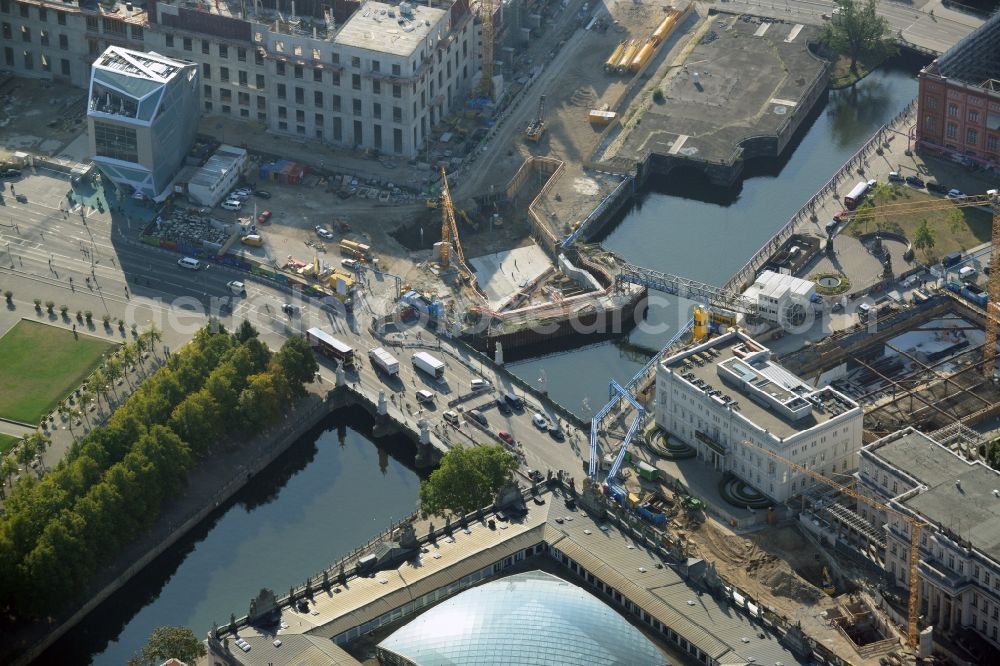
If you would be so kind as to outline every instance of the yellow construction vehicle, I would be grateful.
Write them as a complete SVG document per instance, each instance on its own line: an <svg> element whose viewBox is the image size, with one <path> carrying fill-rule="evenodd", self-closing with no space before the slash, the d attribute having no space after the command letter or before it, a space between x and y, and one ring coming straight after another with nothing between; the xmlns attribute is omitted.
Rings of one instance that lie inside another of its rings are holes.
<svg viewBox="0 0 1000 666"><path fill-rule="evenodd" d="M442 166L441 171L441 186L442 234L440 249L440 267L446 269L450 267L450 255L453 243L462 270L466 270L464 253L460 243L453 204L450 194L445 171Z"/></svg>
<svg viewBox="0 0 1000 666"><path fill-rule="evenodd" d="M537 142L540 140L545 131L546 127L543 115L544 109L545 95L540 95L537 117L529 123L525 131L525 138L530 141Z"/></svg>
<svg viewBox="0 0 1000 666"><path fill-rule="evenodd" d="M835 596L836 590L832 578L827 567L825 565L822 570L822 585L821 590L829 596Z"/></svg>

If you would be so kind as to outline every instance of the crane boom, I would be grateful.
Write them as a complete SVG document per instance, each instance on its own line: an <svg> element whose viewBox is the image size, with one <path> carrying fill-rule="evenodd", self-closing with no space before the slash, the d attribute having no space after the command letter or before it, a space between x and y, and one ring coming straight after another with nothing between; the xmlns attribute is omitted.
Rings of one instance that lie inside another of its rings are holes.
<svg viewBox="0 0 1000 666"><path fill-rule="evenodd" d="M455 251L462 266L465 265L464 253L459 238L451 196L444 167L441 167L441 174L442 183L441 198L442 220L442 240L440 262L441 268L448 268L450 264L451 243L454 242Z"/></svg>
<svg viewBox="0 0 1000 666"><path fill-rule="evenodd" d="M480 0L480 16L482 23L482 79L480 83L480 89L482 96L492 99L493 88L493 73L494 59L493 55L494 45L494 28L493 17L495 8L492 0Z"/></svg>
<svg viewBox="0 0 1000 666"><path fill-rule="evenodd" d="M953 208L992 207L992 231L991 266L1000 268L1000 198L996 189L990 189L985 194L975 195L968 195L920 201L881 205L877 207L867 207L844 214L841 219L846 220L868 220L878 215L893 216ZM982 366L984 374L989 378L994 375L997 350L998 328L1000 324L1000 272L994 270L990 272L987 289L988 301L985 310L985 340Z"/></svg>
<svg viewBox="0 0 1000 666"><path fill-rule="evenodd" d="M783 457L752 441L744 440L743 444L750 446L790 468L832 488L858 501L866 504L878 510L898 516L910 525L909 580L907 641L910 648L916 648L918 639L917 613L918 609L918 585L917 581L919 557L920 537L924 524L910 516L875 499L866 496L849 487Z"/></svg>

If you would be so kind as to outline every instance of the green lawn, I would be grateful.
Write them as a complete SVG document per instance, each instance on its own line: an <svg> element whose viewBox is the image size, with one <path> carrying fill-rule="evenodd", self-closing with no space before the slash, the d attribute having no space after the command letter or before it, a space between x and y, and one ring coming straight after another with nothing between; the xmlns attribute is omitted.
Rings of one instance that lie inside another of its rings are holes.
<svg viewBox="0 0 1000 666"><path fill-rule="evenodd" d="M898 185L887 190L892 193L877 197L875 218L866 222L857 219L848 226L848 232L856 236L879 228L902 233L912 242L917 229L925 218L934 236L934 246L927 253L930 261L955 251L965 250L991 240L991 215L983 210L950 206L941 209L888 217L878 214L878 206L882 204L914 203L931 200L942 201L941 197L931 195L909 187ZM925 259L925 253L920 250L915 250L918 259ZM948 218L955 212L962 218L952 220Z"/></svg>
<svg viewBox="0 0 1000 666"><path fill-rule="evenodd" d="M5 455L20 439L20 438L2 433L0 433L0 456Z"/></svg>
<svg viewBox="0 0 1000 666"><path fill-rule="evenodd" d="M101 362L103 354L114 348L114 344L81 333L76 339L71 331L37 322L22 320L0 339L0 417L35 425L91 373Z"/></svg>

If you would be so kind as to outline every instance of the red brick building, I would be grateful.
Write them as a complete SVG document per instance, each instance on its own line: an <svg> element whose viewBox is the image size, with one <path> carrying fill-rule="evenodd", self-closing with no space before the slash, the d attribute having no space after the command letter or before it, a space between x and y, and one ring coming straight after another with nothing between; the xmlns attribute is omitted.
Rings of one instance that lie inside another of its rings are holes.
<svg viewBox="0 0 1000 666"><path fill-rule="evenodd" d="M978 29L920 72L915 140L918 150L938 152L961 163L1000 170L1000 13L996 13Z"/></svg>

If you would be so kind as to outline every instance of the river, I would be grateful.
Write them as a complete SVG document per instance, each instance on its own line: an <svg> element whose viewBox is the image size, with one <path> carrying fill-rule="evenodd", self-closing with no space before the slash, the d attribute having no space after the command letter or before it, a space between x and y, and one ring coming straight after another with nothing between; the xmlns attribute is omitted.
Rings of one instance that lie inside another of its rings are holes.
<svg viewBox="0 0 1000 666"><path fill-rule="evenodd" d="M721 286L845 163L877 129L897 115L917 94L916 74L926 61L913 57L898 57L850 89L830 92L800 129L782 160L758 159L747 162L742 183L731 191L708 185L700 174L676 174L650 183L600 242L631 263ZM552 398L586 419L607 401L608 378L629 379L649 359L636 354L632 345L658 350L688 319L691 302L651 293L653 302L646 320L629 335L630 344L612 341L509 364L508 369L537 387L541 376Z"/></svg>
<svg viewBox="0 0 1000 666"><path fill-rule="evenodd" d="M368 434L372 425L364 411L342 411L330 417L294 445L195 530L172 547L46 652L37 663L123 665L155 628L162 625L189 626L202 637L214 623L225 624L233 612L242 616L261 587L270 587L279 596L385 529L391 522L411 513L416 505L420 479L412 469L413 445L403 436L374 441Z"/></svg>
<svg viewBox="0 0 1000 666"><path fill-rule="evenodd" d="M343 411L302 439L204 523L168 551L49 650L38 663L89 663L121 666L158 625L190 626L201 636L214 622L227 622L232 611L241 616L261 586L271 587L279 596L415 508L419 477L400 460L412 455L411 444L404 439L372 441L366 415ZM648 188L603 239L604 245L633 263L721 285L772 234L880 127L916 96L919 61L899 58L849 90L830 93L800 130L789 155L781 160L755 160L747 165L743 186L728 192L711 187L696 176L675 175ZM649 359L629 343L609 342L510 364L511 370L533 385L542 386L563 405L587 418L606 401L609 377L625 381ZM638 329L629 337L633 344L657 349L687 317L687 304L661 299L647 317L653 332Z"/></svg>

